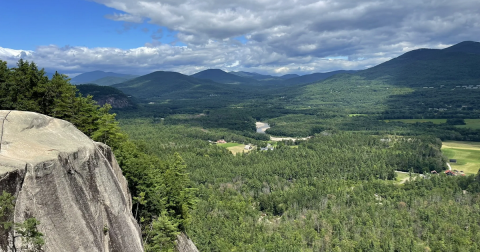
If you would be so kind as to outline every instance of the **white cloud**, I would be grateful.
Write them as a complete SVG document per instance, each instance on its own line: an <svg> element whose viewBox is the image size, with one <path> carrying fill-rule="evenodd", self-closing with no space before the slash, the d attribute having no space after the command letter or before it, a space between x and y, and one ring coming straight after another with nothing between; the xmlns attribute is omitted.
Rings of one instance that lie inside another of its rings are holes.
<svg viewBox="0 0 480 252"><path fill-rule="evenodd" d="M291 58L284 54L273 53L259 44L253 44L245 45L236 43L232 44L221 42L210 41L208 45L188 46L176 46L165 44L147 46L126 50L115 48L109 48L65 47L60 47L53 45L37 47L34 51L29 51L23 58L30 61L34 61L37 65L51 71L57 71L68 74L98 70L140 74L145 74L156 70L171 71L176 71L186 74L192 74L205 69L218 68L230 71L255 71L260 73L279 74L290 73L309 73L323 71L329 71L341 69L362 69L366 66L380 63L389 58L378 58L361 61L351 61L344 59L330 60L307 56ZM6 60L12 67L20 58L21 50L16 50L0 47L0 60Z"/></svg>
<svg viewBox="0 0 480 252"><path fill-rule="evenodd" d="M206 1L190 0L93 0L116 10L121 14L113 13L106 18L131 23L149 22L168 29L176 33L176 40L186 46L165 45L157 40L162 39L161 33L154 34L150 42L145 41L145 46L128 50L105 47L90 48L78 47L39 46L35 51L25 51L24 58L34 60L40 66L75 73L93 70L121 71L135 73L146 73L156 70L170 70L190 74L208 68L218 68L275 74L279 68L284 73L302 73L323 72L341 69L361 69L381 63L407 51L419 48L442 48L466 40L477 40L480 33L480 5L477 0L458 0L454 1L438 0L421 1L415 0L263 0L210 0ZM21 56L22 50L0 48L0 58L14 62ZM234 39L242 36L248 40L244 43Z"/></svg>
<svg viewBox="0 0 480 252"><path fill-rule="evenodd" d="M477 0L459 0L455 1L435 0L426 1L410 0L359 0L211 0L207 1L185 0L93 0L107 6L132 15L146 18L150 22L179 32L177 36L183 42L189 45L207 44L209 39L221 40L241 36L262 44L272 53L282 53L293 57L307 54L316 57L322 57L344 55L348 56L365 57L381 48L402 43L413 45L422 44L431 46L439 43L450 44L473 39L472 34L480 34L480 5ZM391 55L398 54L399 50L382 52Z"/></svg>
<svg viewBox="0 0 480 252"><path fill-rule="evenodd" d="M116 21L121 21L135 23L142 23L144 18L127 14L119 14L115 13L112 15L105 15L105 18L110 19Z"/></svg>

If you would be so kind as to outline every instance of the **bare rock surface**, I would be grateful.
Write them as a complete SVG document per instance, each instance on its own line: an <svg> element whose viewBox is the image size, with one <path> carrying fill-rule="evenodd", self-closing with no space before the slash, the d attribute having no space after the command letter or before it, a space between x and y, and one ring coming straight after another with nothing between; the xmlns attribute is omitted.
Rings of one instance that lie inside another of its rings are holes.
<svg viewBox="0 0 480 252"><path fill-rule="evenodd" d="M183 233L181 233L181 234L177 236L176 245L176 250L179 252L199 252L197 248L193 242Z"/></svg>
<svg viewBox="0 0 480 252"><path fill-rule="evenodd" d="M16 222L23 222L26 218L34 217L41 222L39 229L45 236L44 251L126 251L143 251L140 230L131 213L132 204L126 181L109 147L103 144L94 142L68 122L36 113L16 111L0 111L0 191L7 191L16 197L15 213L10 218ZM0 229L0 251L11 251L7 248L12 244L12 238ZM18 237L14 242L19 248L22 242Z"/></svg>

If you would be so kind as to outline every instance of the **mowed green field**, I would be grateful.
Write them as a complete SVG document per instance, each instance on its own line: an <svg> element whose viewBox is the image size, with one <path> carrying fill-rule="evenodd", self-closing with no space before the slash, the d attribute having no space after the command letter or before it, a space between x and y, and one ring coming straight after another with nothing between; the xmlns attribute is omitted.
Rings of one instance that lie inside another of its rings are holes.
<svg viewBox="0 0 480 252"><path fill-rule="evenodd" d="M439 124L446 123L446 119L394 119L390 120L383 120L386 122L394 122L394 121L406 123L415 123L419 122L420 123L431 122L435 124ZM476 129L480 129L480 119L466 119L464 120L466 124L467 125L456 125L456 127L465 128Z"/></svg>
<svg viewBox="0 0 480 252"><path fill-rule="evenodd" d="M242 145L243 147L243 144L235 143L224 143L222 144L216 144L219 146L226 148L238 146Z"/></svg>
<svg viewBox="0 0 480 252"><path fill-rule="evenodd" d="M418 123L432 122L435 124L437 124L446 123L446 119L394 119L390 120L383 120L388 123L389 122L394 122L394 121L406 123L415 123L420 122Z"/></svg>
<svg viewBox="0 0 480 252"><path fill-rule="evenodd" d="M447 158L452 159L456 159L458 163L450 163L453 169L457 170L462 171L466 174L477 174L480 168L480 142L467 142L451 141L447 141L442 143L442 151Z"/></svg>
<svg viewBox="0 0 480 252"><path fill-rule="evenodd" d="M465 121L466 125L457 125L456 127L464 128L479 129L480 129L480 119L465 119Z"/></svg>

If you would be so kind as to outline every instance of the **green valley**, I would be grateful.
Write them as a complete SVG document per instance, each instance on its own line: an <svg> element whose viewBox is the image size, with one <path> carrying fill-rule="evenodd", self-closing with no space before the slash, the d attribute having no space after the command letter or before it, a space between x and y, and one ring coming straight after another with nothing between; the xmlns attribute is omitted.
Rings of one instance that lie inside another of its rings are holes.
<svg viewBox="0 0 480 252"><path fill-rule="evenodd" d="M134 213L141 228L147 251L168 251L173 248L176 235L182 232L187 234L201 251L478 251L480 247L480 224L471 221L479 218L480 190L479 174L480 156L480 104L480 58L478 42L464 42L442 50L422 49L412 51L377 66L362 71L344 71L306 76L270 76L246 72L228 73L219 69L203 71L190 76L174 72L158 71L107 87L92 85L70 86L66 77L58 74L49 80L35 65L20 61L17 68L9 68L0 63L0 80L1 108L38 111L68 120L94 139L111 145L127 180L134 202ZM134 106L127 108L114 107L111 115L109 104L99 108L93 100L101 102L99 97L114 96L130 100ZM256 122L267 122L270 127L263 134L256 131ZM459 173L446 174L450 166ZM27 85L23 77L36 80ZM18 93L14 85L23 85ZM92 96L78 97L78 90L83 94Z"/></svg>

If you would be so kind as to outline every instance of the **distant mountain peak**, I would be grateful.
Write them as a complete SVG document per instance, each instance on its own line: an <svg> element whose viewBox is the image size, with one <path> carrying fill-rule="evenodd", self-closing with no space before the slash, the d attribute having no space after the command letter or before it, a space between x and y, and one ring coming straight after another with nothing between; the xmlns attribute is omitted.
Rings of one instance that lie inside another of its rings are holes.
<svg viewBox="0 0 480 252"><path fill-rule="evenodd" d="M71 79L71 83L74 84L83 84L90 83L103 78L108 77L129 77L133 78L137 76L133 75L127 74L113 73L115 72L106 72L99 70L95 70L97 71L93 71L80 74Z"/></svg>
<svg viewBox="0 0 480 252"><path fill-rule="evenodd" d="M242 84L249 83L257 81L253 79L248 77L243 77L230 73L228 73L220 69L208 69L203 71L202 71L192 75L191 76L195 78L202 79L206 79L214 81L219 83L230 84Z"/></svg>
<svg viewBox="0 0 480 252"><path fill-rule="evenodd" d="M472 54L480 54L480 42L470 41L464 41L450 47L443 49L443 51L454 52L460 52Z"/></svg>

